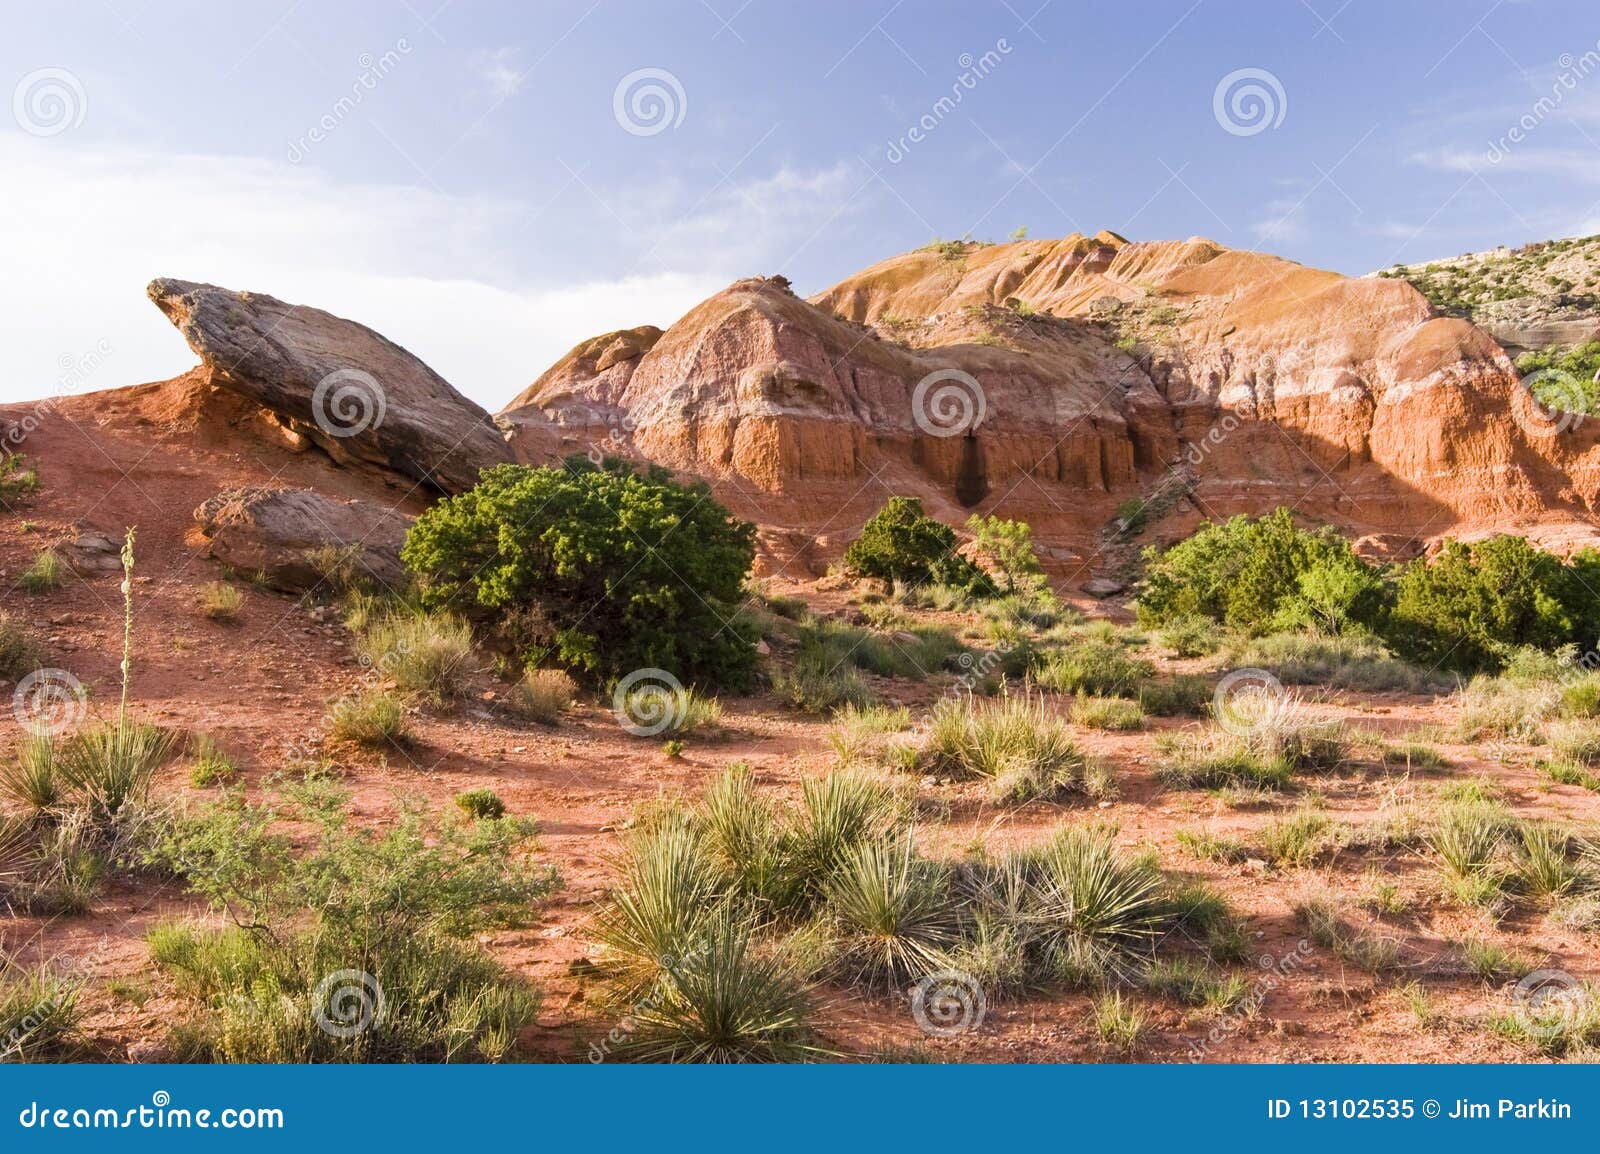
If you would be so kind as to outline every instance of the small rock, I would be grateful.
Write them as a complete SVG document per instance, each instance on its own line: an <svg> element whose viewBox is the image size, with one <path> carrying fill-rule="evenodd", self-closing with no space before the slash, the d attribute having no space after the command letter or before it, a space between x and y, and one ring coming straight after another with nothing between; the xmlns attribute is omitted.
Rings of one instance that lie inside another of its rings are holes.
<svg viewBox="0 0 1600 1154"><path fill-rule="evenodd" d="M1122 592L1126 589L1126 584L1112 579L1101 577L1092 579L1080 586L1082 591L1097 598L1106 598Z"/></svg>
<svg viewBox="0 0 1600 1154"><path fill-rule="evenodd" d="M129 1062L137 1064L161 1064L176 1061L173 1052L161 1043L147 1039L141 1039L128 1044L127 1055Z"/></svg>

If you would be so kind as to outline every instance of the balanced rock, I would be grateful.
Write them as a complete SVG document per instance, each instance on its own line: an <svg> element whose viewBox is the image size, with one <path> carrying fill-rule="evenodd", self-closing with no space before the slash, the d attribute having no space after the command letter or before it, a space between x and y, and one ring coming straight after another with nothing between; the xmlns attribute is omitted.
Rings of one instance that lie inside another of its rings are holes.
<svg viewBox="0 0 1600 1154"><path fill-rule="evenodd" d="M389 470L443 492L460 492L476 483L480 469L513 459L490 414L463 396L417 357L365 326L310 307L291 305L266 295L234 291L205 284L162 278L151 282L146 292L201 358L212 384L243 396L273 412L340 463Z"/></svg>

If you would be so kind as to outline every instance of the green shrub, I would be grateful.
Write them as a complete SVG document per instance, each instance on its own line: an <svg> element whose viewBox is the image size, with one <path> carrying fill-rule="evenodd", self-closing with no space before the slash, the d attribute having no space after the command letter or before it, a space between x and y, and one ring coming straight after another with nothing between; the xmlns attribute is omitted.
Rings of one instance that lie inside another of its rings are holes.
<svg viewBox="0 0 1600 1154"><path fill-rule="evenodd" d="M1030 526L1024 522L974 514L968 519L967 528L973 535L976 548L992 568L1002 592L1007 596L1032 595L1048 590L1048 581L1035 551Z"/></svg>
<svg viewBox="0 0 1600 1154"><path fill-rule="evenodd" d="M1178 616L1167 622L1160 632L1161 643L1176 657L1189 658L1209 655L1217 651L1222 643L1222 634L1216 623L1208 618L1196 614Z"/></svg>
<svg viewBox="0 0 1600 1154"><path fill-rule="evenodd" d="M897 581L917 585L941 583L982 596L994 595L994 585L983 572L956 552L957 538L952 528L924 514L920 498L891 497L880 511L866 522L859 537L847 549L843 561L848 570L860 576L882 580L887 586Z"/></svg>
<svg viewBox="0 0 1600 1154"><path fill-rule="evenodd" d="M537 1012L538 993L502 971L472 940L489 927L525 924L537 902L557 885L554 873L527 860L533 825L513 819L429 822L425 811L410 802L384 832L348 828L343 791L302 787L285 810L251 806L234 796L174 821L149 851L149 861L182 877L194 891L250 928L214 929L168 924L150 934L152 957L190 1001L191 1037L199 1057L228 1062L419 1061L500 1060L514 1049L518 1032ZM318 834L303 853L279 829L284 820L312 823ZM364 1004L362 1027L345 1036L319 1027L318 1017L348 1027L358 1000Z"/></svg>
<svg viewBox="0 0 1600 1154"><path fill-rule="evenodd" d="M1141 623L1162 624L1182 617L1201 616L1253 634L1310 623L1337 633L1352 625L1375 627L1382 619L1386 592L1378 574L1357 557L1349 544L1329 527L1312 532L1296 527L1288 509L1255 520L1241 515L1222 523L1205 523L1189 538L1162 553L1153 547L1145 550L1146 573L1137 603Z"/></svg>
<svg viewBox="0 0 1600 1154"><path fill-rule="evenodd" d="M1130 657L1120 641L1087 636L1072 641L1062 648L1042 651L1031 674L1038 685L1057 692L1106 696L1136 696L1142 683L1154 675L1154 665L1146 660Z"/></svg>
<svg viewBox="0 0 1600 1154"><path fill-rule="evenodd" d="M473 819L497 819L505 816L506 810L504 802L492 789L481 787L459 793L454 799L456 806Z"/></svg>
<svg viewBox="0 0 1600 1154"><path fill-rule="evenodd" d="M1575 566L1532 547L1522 537L1498 536L1470 544L1450 540L1433 563L1418 558L1401 574L1387 635L1402 656L1415 662L1465 672L1500 669L1515 646L1530 646L1550 651L1570 642L1580 643L1595 630L1600 601L1574 578Z"/></svg>
<svg viewBox="0 0 1600 1154"><path fill-rule="evenodd" d="M683 681L742 688L751 684L755 669L755 629L736 614L754 555L754 526L734 520L703 483L679 485L657 468L638 473L571 462L566 469L502 465L485 471L477 487L437 503L419 517L407 537L401 556L418 579L425 604L452 609L491 626L528 651L550 653L561 665L611 681L643 668L667 669Z"/></svg>

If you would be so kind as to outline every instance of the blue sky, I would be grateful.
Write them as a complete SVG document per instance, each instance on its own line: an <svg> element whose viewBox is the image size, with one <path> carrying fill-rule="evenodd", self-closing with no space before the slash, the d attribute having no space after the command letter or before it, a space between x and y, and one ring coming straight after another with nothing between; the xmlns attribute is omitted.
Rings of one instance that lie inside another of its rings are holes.
<svg viewBox="0 0 1600 1154"><path fill-rule="evenodd" d="M89 0L74 4L8 4L0 50L0 90L12 93L11 116L0 113L0 245L9 265L0 307L0 400L109 387L175 375L194 359L141 292L148 278L165 274L266 292L357 318L411 348L471 396L495 409L579 339L622 325L669 322L737 276L783 272L806 294L881 258L940 237L1001 238L1024 225L1035 238L1110 228L1138 240L1200 235L1347 272L1553 236L1600 232L1600 13L1591 2L1337 0L975 3L608 0L197 3L186 0Z"/></svg>

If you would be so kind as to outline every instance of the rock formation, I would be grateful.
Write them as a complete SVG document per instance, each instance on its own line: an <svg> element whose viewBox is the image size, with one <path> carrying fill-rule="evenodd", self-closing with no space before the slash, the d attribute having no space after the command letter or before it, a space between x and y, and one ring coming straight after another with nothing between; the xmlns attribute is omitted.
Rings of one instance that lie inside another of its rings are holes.
<svg viewBox="0 0 1600 1154"><path fill-rule="evenodd" d="M260 573L276 588L298 593L318 586L338 567L349 575L366 577L390 589L404 588L406 577L398 555L411 519L391 509L354 500L340 501L309 489L279 489L251 486L222 492L199 506L193 515L208 555L244 573Z"/></svg>
<svg viewBox="0 0 1600 1154"><path fill-rule="evenodd" d="M512 455L489 413L466 398L415 356L372 330L314 308L286 304L272 297L172 279L157 279L148 286L148 294L199 355L211 384L242 396L277 415L294 431L344 464L385 469L442 492L457 492L475 484L480 468L510 460Z"/></svg>
<svg viewBox="0 0 1600 1154"><path fill-rule="evenodd" d="M1516 372L1501 346L1466 320L1444 316L1401 279L1349 278L1258 253L1229 250L1203 239L1135 244L1106 231L1095 236L989 245L953 242L894 257L803 301L779 278L742 280L696 307L665 332L629 330L584 342L549 370L504 415L520 460L547 455L549 430L560 429L568 450L619 449L708 479L735 510L767 527L787 558L815 570L818 550L794 547L792 536L845 540L889 491L920 495L934 514L955 522L972 509L1022 517L1064 555L1104 554L1103 535L1122 501L1144 502L1160 536L1183 534L1201 517L1293 506L1311 518L1339 524L1381 554L1412 554L1443 534L1542 526L1564 542L1591 536L1600 490L1594 421L1553 432L1520 410Z"/></svg>

